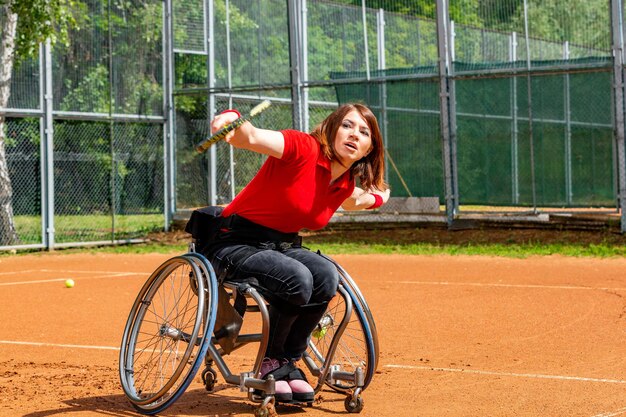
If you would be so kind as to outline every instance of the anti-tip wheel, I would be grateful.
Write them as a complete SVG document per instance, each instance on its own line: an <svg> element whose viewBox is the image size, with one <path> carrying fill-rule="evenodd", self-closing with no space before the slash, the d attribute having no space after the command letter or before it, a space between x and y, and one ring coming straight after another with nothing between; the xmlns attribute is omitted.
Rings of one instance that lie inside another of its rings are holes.
<svg viewBox="0 0 626 417"><path fill-rule="evenodd" d="M202 380L204 384L206 389L208 392L212 392L214 389L217 378L217 372L212 369L208 368L203 371L202 376Z"/></svg>
<svg viewBox="0 0 626 417"><path fill-rule="evenodd" d="M344 400L345 409L350 413L359 413L363 410L364 406L364 402L362 397L360 395L355 398L351 396L346 397L345 402Z"/></svg>
<svg viewBox="0 0 626 417"><path fill-rule="evenodd" d="M260 406L256 409L254 411L254 416L257 417L278 417L275 407L273 402L269 402L271 403L264 404Z"/></svg>

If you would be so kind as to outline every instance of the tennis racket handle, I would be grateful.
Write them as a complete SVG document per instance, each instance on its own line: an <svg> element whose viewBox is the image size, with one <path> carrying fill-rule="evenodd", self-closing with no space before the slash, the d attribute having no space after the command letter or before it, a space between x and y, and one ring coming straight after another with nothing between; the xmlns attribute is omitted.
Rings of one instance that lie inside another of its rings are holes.
<svg viewBox="0 0 626 417"><path fill-rule="evenodd" d="M232 122L226 125L222 128L209 137L206 138L196 145L196 150L200 153L204 152L211 146L215 143L223 139L230 132L234 130L244 124L248 119L244 117L241 117L236 119Z"/></svg>
<svg viewBox="0 0 626 417"><path fill-rule="evenodd" d="M196 150L200 153L204 152L213 144L223 139L230 132L236 129L252 118L256 116L268 108L271 104L270 100L265 100L253 107L248 117L240 117L225 126L210 137L203 140L196 145Z"/></svg>

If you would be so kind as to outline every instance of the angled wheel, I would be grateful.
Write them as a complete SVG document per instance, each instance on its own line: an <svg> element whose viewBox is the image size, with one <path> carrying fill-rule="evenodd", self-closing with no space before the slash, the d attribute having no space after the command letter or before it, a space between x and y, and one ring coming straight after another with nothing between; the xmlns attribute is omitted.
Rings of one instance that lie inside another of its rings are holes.
<svg viewBox="0 0 626 417"><path fill-rule="evenodd" d="M330 303L325 313L317 327L312 333L309 343L307 354L320 369L331 369L356 375L358 367L363 373L364 378L362 390L368 386L374 374L377 364L378 346L373 329L373 320L370 313L365 310L357 295L356 286L349 285L342 273L339 291ZM334 380L327 378L325 382L330 387L341 392L348 392L356 387L356 382L352 381ZM345 322L345 327L341 330Z"/></svg>
<svg viewBox="0 0 626 417"><path fill-rule="evenodd" d="M209 345L215 320L216 290L214 275L200 267L195 258L180 256L170 259L157 268L142 287L131 309L124 331L120 354L120 378L124 392L136 409L144 414L155 414L170 406L185 390L196 374Z"/></svg>
<svg viewBox="0 0 626 417"><path fill-rule="evenodd" d="M379 356L379 346L378 335L374 319L369 306L359 288L354 280L340 265L333 261L338 269L341 277L341 281L344 286L349 289L349 291L353 298L353 302L358 302L360 308L369 328L373 345L374 360L372 366L374 372L377 368Z"/></svg>

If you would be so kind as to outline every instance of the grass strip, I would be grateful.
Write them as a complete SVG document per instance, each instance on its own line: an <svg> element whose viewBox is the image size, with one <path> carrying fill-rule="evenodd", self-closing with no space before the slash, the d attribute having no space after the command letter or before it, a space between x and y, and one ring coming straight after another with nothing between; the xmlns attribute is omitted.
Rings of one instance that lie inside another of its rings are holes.
<svg viewBox="0 0 626 417"><path fill-rule="evenodd" d="M533 256L546 256L557 255L573 257L590 257L601 258L622 257L626 256L626 245L602 244L591 244L587 245L556 243L490 244L443 244L421 243L402 244L354 242L312 242L305 245L312 250L321 252L331 255L367 255L371 254L426 255L434 256L441 255L493 256L515 258L525 258ZM81 248L72 248L57 250L56 253L65 254L90 252L95 253L139 254L159 253L176 255L187 252L188 248L187 243L166 244L155 242L138 244ZM7 252L0 252L0 256L12 256ZM17 253L28 253L21 251Z"/></svg>

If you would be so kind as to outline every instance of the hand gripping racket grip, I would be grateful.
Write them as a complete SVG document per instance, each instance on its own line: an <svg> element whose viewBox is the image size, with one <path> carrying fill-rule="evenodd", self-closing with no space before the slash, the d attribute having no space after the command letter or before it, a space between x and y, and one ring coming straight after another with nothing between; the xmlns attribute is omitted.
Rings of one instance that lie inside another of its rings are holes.
<svg viewBox="0 0 626 417"><path fill-rule="evenodd" d="M200 153L205 151L215 143L221 140L230 132L236 129L268 108L271 104L270 100L266 100L253 107L248 116L238 118L226 125L211 136L203 140L196 145L196 150Z"/></svg>

